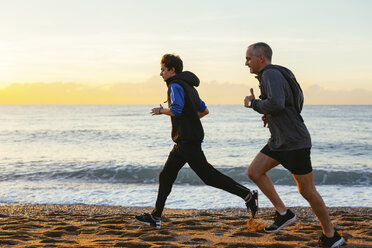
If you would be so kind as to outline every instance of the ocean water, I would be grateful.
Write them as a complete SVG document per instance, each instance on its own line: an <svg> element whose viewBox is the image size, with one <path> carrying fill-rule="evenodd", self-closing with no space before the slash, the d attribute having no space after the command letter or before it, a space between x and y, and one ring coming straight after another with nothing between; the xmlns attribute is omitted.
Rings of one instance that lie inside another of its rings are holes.
<svg viewBox="0 0 372 248"><path fill-rule="evenodd" d="M170 136L170 121L168 116L152 116L148 113L153 106L20 106L0 106L0 203L80 204L88 204L153 207L157 195L158 181L157 177L173 145ZM312 161L317 188L328 206L351 206L372 207L372 106L305 106L302 115L312 136ZM205 139L203 149L209 162L224 173L251 189L258 189L246 176L246 170L252 160L269 139L269 131L261 125L260 115L242 106L208 106L210 114L202 119L205 132ZM204 185L186 164L181 171L166 204L167 208L191 208L196 209L245 207L240 198L223 191ZM307 202L301 197L290 174L280 166L268 173L287 206L308 206ZM261 192L259 200L261 207L272 207L267 198Z"/></svg>

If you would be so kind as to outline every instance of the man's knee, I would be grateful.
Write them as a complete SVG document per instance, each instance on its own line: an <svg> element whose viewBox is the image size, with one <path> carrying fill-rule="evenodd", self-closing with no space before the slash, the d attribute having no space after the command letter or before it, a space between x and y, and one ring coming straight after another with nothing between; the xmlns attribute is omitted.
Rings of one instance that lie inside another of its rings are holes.
<svg viewBox="0 0 372 248"><path fill-rule="evenodd" d="M299 192L307 201L311 201L314 197L315 195L316 197L317 193L316 189L312 188L299 188Z"/></svg>
<svg viewBox="0 0 372 248"><path fill-rule="evenodd" d="M203 181L205 185L210 186L214 186L214 184L212 180L208 178L203 178L202 181Z"/></svg>
<svg viewBox="0 0 372 248"><path fill-rule="evenodd" d="M258 174L258 171L253 168L255 167L251 164L248 168L247 170L247 174L248 178L252 180L253 181L257 181L260 177L261 176L259 172Z"/></svg>
<svg viewBox="0 0 372 248"><path fill-rule="evenodd" d="M208 163L206 163L199 167L199 168L194 166L192 167L194 171L203 182L205 184L209 186L214 186L218 185L218 181L222 180L223 174L216 169L211 165Z"/></svg>
<svg viewBox="0 0 372 248"><path fill-rule="evenodd" d="M306 200L310 201L315 198L319 196L320 196L316 189L314 182L313 176L312 172L304 175L294 175L294 177L297 183L299 192Z"/></svg>
<svg viewBox="0 0 372 248"><path fill-rule="evenodd" d="M168 181L169 179L169 173L168 171L163 169L159 174L158 179L159 177L159 182L161 182Z"/></svg>
<svg viewBox="0 0 372 248"><path fill-rule="evenodd" d="M251 180L255 182L261 179L262 176L266 175L266 172L270 170L279 164L279 162L268 156L260 152L256 156L250 165L247 171L247 175Z"/></svg>
<svg viewBox="0 0 372 248"><path fill-rule="evenodd" d="M203 182L205 184L209 186L216 186L218 181L220 178L220 173L216 172L218 171L212 170L214 171L211 171L207 174L202 173L202 174L199 173L198 175Z"/></svg>

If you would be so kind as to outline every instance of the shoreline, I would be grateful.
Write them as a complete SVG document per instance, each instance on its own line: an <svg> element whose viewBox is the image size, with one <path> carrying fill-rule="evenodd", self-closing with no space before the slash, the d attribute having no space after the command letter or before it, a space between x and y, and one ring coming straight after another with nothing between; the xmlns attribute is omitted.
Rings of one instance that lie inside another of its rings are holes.
<svg viewBox="0 0 372 248"><path fill-rule="evenodd" d="M263 227L271 222L274 211L272 208L264 208L260 209L257 220L250 220L248 211L242 208L212 209L203 210L189 209L165 209L161 229L156 229L142 225L134 220L134 215L150 212L153 208L107 206L85 205L49 205L27 204L0 204L0 247L82 247L230 247L316 247L321 231L320 225L309 207L290 207L298 216L297 222L293 225L285 228L277 233L268 234L263 231ZM347 240L347 247L372 247L372 207L331 207L328 208L331 218L337 229Z"/></svg>

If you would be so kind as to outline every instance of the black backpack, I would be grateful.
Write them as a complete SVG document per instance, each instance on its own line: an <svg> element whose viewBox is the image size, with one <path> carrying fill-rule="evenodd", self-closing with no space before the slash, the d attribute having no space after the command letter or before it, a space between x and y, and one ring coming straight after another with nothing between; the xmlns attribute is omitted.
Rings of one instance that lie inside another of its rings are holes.
<svg viewBox="0 0 372 248"><path fill-rule="evenodd" d="M288 69L282 66L270 64L271 65L267 65L264 69L276 69L281 72L281 73L289 84L294 98L294 106L299 114L301 113L303 106L304 101L304 97L303 92L300 86L292 72Z"/></svg>

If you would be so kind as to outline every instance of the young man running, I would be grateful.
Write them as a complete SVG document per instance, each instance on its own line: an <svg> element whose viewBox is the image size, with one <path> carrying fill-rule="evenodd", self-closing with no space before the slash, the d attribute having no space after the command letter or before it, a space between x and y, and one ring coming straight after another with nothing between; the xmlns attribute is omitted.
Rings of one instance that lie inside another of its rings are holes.
<svg viewBox="0 0 372 248"><path fill-rule="evenodd" d="M250 211L254 219L258 209L258 194L256 190L252 191L215 169L206 159L202 150L201 144L204 137L204 133L200 118L208 114L209 112L205 104L200 98L196 89L200 82L197 76L191 72L187 71L183 71L183 63L180 57L172 54L165 54L161 60L161 72L160 74L166 83L168 88L167 94L168 108L158 107L151 110L151 115L168 115L171 119L172 128L171 135L175 144L159 176L159 185L158 194L155 207L151 214L146 213L135 217L138 222L157 228L161 228L161 218L166 200L171 191L174 182L180 169L187 163L202 180L205 184L222 189L238 196L245 200L245 204Z"/></svg>
<svg viewBox="0 0 372 248"><path fill-rule="evenodd" d="M303 103L303 98L302 91L291 71L283 67L271 64L272 50L266 43L259 42L249 46L246 53L246 61L245 65L249 67L252 74L256 74L260 84L260 88L261 92L260 99L256 99L252 88L251 94L244 99L244 106L252 109L263 115L264 126L268 125L271 135L267 145L258 153L249 167L247 172L248 176L261 190L269 199L274 206L276 211L276 215L273 224L264 229L268 232L277 232L282 228L295 222L296 216L291 210L287 209L277 193L272 182L266 174L266 172L281 164L291 172L298 186L299 191L303 197L307 200L320 222L323 232L318 243L323 247L338 247L346 241L337 233L332 224L325 204L315 187L310 157L311 141L310 135L306 127L300 114Z"/></svg>

